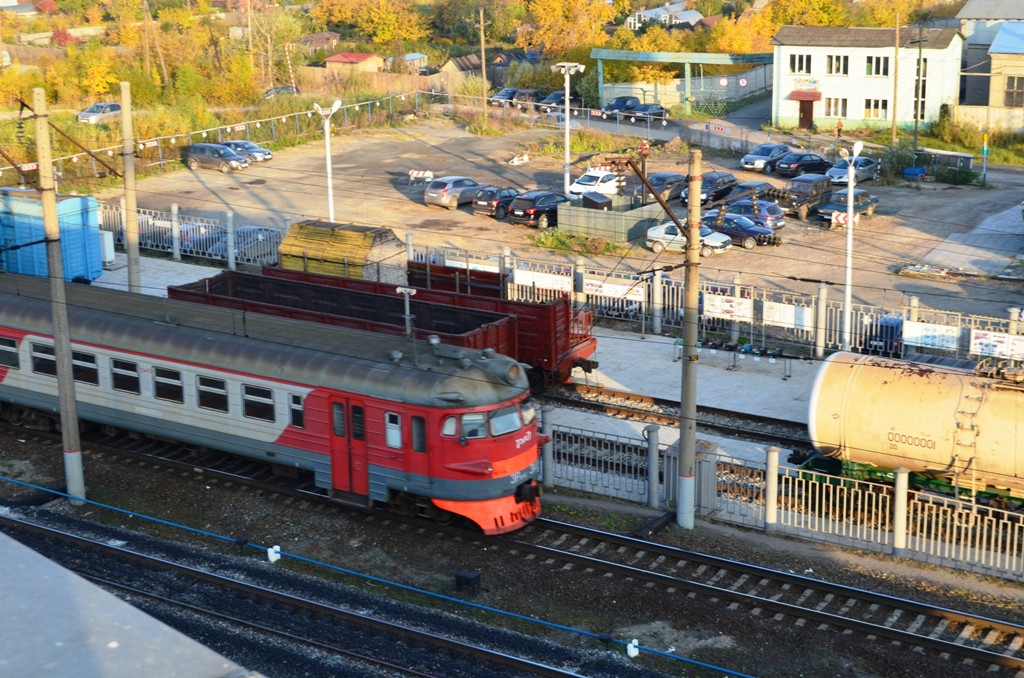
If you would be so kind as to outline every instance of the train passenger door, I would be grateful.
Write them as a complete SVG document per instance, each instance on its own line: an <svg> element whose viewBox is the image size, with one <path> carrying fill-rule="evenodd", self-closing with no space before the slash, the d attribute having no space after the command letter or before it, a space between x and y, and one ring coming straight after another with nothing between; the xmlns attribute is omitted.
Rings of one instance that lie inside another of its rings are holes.
<svg viewBox="0 0 1024 678"><path fill-rule="evenodd" d="M431 468L426 439L426 418L413 412L403 415L388 412L386 422L387 444L405 450L406 464L406 476L410 483L422 488L431 485L434 474ZM403 436L408 436L408 440L402 440Z"/></svg>
<svg viewBox="0 0 1024 678"><path fill-rule="evenodd" d="M365 409L361 401L339 398L332 398L330 403L331 421L331 452L332 482L336 490L368 495L368 472L366 464Z"/></svg>

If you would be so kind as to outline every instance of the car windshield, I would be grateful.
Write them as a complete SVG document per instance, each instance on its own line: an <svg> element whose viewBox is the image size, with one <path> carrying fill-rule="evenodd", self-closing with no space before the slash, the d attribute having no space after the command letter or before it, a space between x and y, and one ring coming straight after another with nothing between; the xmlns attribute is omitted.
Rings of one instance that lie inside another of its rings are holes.
<svg viewBox="0 0 1024 678"><path fill-rule="evenodd" d="M246 149L259 148L255 144L249 141L237 141L233 143L240 148Z"/></svg>
<svg viewBox="0 0 1024 678"><path fill-rule="evenodd" d="M215 150L215 154L220 157L225 157L233 154L230 148L224 147L216 147Z"/></svg>
<svg viewBox="0 0 1024 678"><path fill-rule="evenodd" d="M765 156L770 154L773 149L773 145L765 144L759 146L753 150L751 154L757 156Z"/></svg>
<svg viewBox="0 0 1024 678"><path fill-rule="evenodd" d="M849 163L847 159L841 159L833 165L833 169L848 169Z"/></svg>
<svg viewBox="0 0 1024 678"><path fill-rule="evenodd" d="M104 104L97 103L93 105L86 109L85 113L94 112L100 112L103 110Z"/></svg>
<svg viewBox="0 0 1024 678"><path fill-rule="evenodd" d="M576 183L583 185L593 185L597 184L599 180L601 175L589 174L584 174L578 179Z"/></svg>
<svg viewBox="0 0 1024 678"><path fill-rule="evenodd" d="M714 233L707 225L702 225L700 232L701 237L706 237L711 235Z"/></svg>
<svg viewBox="0 0 1024 678"><path fill-rule="evenodd" d="M730 220L732 221L734 226L744 228L751 228L756 226L756 224L745 216L734 215Z"/></svg>

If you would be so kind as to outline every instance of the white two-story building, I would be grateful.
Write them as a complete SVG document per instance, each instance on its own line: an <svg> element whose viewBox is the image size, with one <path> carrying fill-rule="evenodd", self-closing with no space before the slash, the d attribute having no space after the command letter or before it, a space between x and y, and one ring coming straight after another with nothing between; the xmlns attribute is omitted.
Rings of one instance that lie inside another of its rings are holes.
<svg viewBox="0 0 1024 678"><path fill-rule="evenodd" d="M772 122L777 127L832 130L841 119L845 129L872 126L889 129L895 121L902 128L913 127L916 113L921 124L927 124L937 119L941 104L958 104L963 37L956 29L901 28L898 32L893 28L819 27L782 26L774 36L774 88L772 104Z"/></svg>

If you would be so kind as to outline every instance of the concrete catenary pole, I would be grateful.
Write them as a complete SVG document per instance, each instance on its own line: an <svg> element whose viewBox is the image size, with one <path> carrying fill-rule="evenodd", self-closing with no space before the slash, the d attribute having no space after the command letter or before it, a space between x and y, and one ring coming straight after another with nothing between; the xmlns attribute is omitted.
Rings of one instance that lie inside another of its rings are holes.
<svg viewBox="0 0 1024 678"><path fill-rule="evenodd" d="M50 286L55 359L57 364L57 388L59 402L67 494L72 497L71 504L78 506L84 504L85 488L73 375L72 356L60 238L60 231L53 171L53 163L45 89L34 88L33 101L42 213L46 243L47 263Z"/></svg>
<svg viewBox="0 0 1024 678"><path fill-rule="evenodd" d="M128 272L129 291L141 294L141 283L139 241L139 224L137 202L137 187L135 165L136 154L132 119L130 82L121 81L120 85L121 89L122 123L122 156L125 190L126 213L125 218L125 244Z"/></svg>
<svg viewBox="0 0 1024 678"><path fill-rule="evenodd" d="M677 524L684 529L694 528L696 474L696 434L697 352L696 347L698 336L700 236L700 202L702 175L702 155L700 150L691 150L689 175L686 262L684 285L683 351L680 420L680 441L679 486L677 510Z"/></svg>

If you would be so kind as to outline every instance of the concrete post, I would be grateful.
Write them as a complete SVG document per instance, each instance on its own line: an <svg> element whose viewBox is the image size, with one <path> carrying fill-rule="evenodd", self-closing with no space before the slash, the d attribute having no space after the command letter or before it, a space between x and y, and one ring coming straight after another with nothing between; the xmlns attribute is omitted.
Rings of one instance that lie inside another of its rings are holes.
<svg viewBox="0 0 1024 678"><path fill-rule="evenodd" d="M907 544L908 506L909 469L901 467L894 470L895 476L893 529L893 547L892 556L900 558L904 557Z"/></svg>
<svg viewBox="0 0 1024 678"><path fill-rule="evenodd" d="M814 358L821 359L824 355L824 349L827 325L827 288L825 283L819 283L818 287L817 310L815 319L814 348Z"/></svg>
<svg viewBox="0 0 1024 678"><path fill-rule="evenodd" d="M176 261L181 261L180 242L180 225L179 206L176 202L171 205L171 219L172 245L172 258Z"/></svg>
<svg viewBox="0 0 1024 678"><path fill-rule="evenodd" d="M777 530L778 510L779 462L780 448L773 446L769 446L766 451L767 455L765 477L765 519L764 530L768 535L773 533Z"/></svg>
<svg viewBox="0 0 1024 678"><path fill-rule="evenodd" d="M235 232L233 220L234 213L231 211L226 212L226 233L227 237L226 248L226 253L228 268L233 271L236 270L236 247Z"/></svg>
<svg viewBox="0 0 1024 678"><path fill-rule="evenodd" d="M916 322L919 317L920 302L919 297L913 295L910 299L909 310L909 314L908 320Z"/></svg>
<svg viewBox="0 0 1024 678"><path fill-rule="evenodd" d="M1021 308L1017 307L1012 307L1008 309L1009 316L1009 320L1007 332L1012 335L1018 334L1018 327L1019 329L1018 321L1020 320Z"/></svg>
<svg viewBox="0 0 1024 678"><path fill-rule="evenodd" d="M660 426L652 424L644 428L645 436L648 443L647 473L648 477L648 506L652 508L658 508L660 503L659 498L659 488L660 484L659 479L659 434Z"/></svg>
<svg viewBox="0 0 1024 678"><path fill-rule="evenodd" d="M658 271L652 274L650 282L651 286L652 300L652 334L659 336L662 332L663 304L663 282Z"/></svg>
<svg viewBox="0 0 1024 678"><path fill-rule="evenodd" d="M585 263L583 257L578 257L575 262L573 281L574 279L574 303L577 309L586 307L586 295L584 287Z"/></svg>
<svg viewBox="0 0 1024 678"><path fill-rule="evenodd" d="M541 434L547 438L542 448L543 487L549 489L554 488L553 434L552 412L554 408L550 405L544 405L541 410Z"/></svg>
<svg viewBox="0 0 1024 678"><path fill-rule="evenodd" d="M740 329L740 325L739 321L734 319L730 321L730 341L737 342L739 338ZM740 289L742 278L741 274L734 274L733 279L733 288L732 293L734 297L738 298L740 295Z"/></svg>

